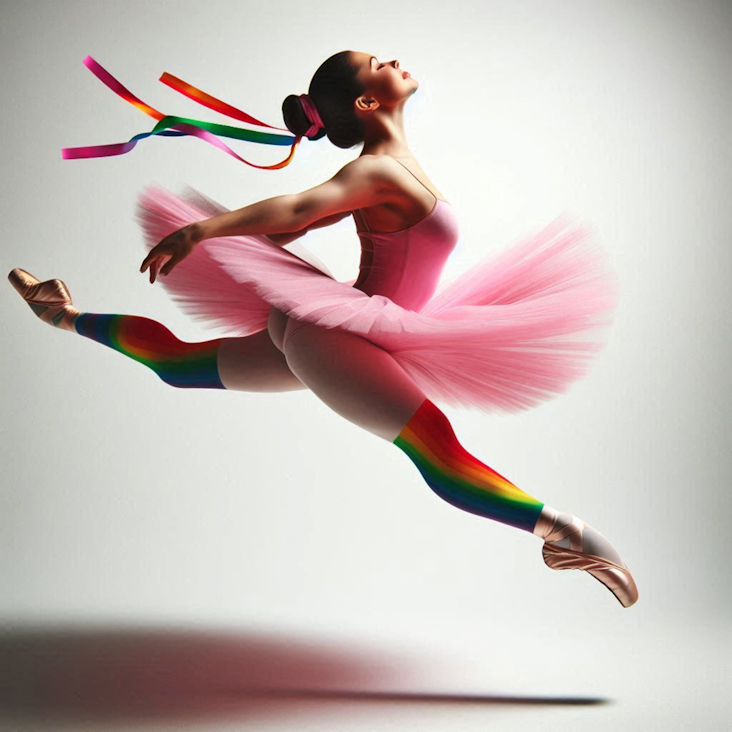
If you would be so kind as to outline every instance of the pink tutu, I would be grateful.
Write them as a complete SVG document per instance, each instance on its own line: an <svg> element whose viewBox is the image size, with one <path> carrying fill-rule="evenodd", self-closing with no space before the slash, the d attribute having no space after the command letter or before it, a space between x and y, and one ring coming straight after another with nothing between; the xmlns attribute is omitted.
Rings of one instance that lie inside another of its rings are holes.
<svg viewBox="0 0 732 732"><path fill-rule="evenodd" d="M296 319L329 328L340 328L360 335L388 351L432 401L483 410L513 412L533 407L565 391L571 383L586 373L593 357L604 345L602 334L611 322L618 295L617 280L603 250L593 243L589 230L561 217L542 230L497 255L489 256L448 283L442 283L433 298L418 312L402 307L383 295L369 295L351 286L356 280L338 281L312 253L294 243L283 249L262 236L233 236L205 240L168 275L157 280L188 316L237 336L248 335L266 328L271 306ZM143 229L148 250L167 235L189 223L229 211L191 188L181 198L161 187L149 186L139 195L137 217Z"/></svg>

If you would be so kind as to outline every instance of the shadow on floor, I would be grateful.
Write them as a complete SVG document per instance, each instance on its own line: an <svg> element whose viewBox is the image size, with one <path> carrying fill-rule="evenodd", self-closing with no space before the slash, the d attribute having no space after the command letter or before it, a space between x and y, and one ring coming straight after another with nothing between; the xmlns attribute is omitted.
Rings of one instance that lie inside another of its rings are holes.
<svg viewBox="0 0 732 732"><path fill-rule="evenodd" d="M0 710L16 719L89 720L107 721L134 720L140 722L205 719L230 717L267 719L301 714L307 709L327 713L326 705L360 702L429 704L434 703L538 705L588 705L608 702L601 698L514 696L414 692L404 691L419 668L419 660L396 657L389 649L364 651L321 639L316 640L284 634L146 629L131 627L56 627L10 631L0 635Z"/></svg>

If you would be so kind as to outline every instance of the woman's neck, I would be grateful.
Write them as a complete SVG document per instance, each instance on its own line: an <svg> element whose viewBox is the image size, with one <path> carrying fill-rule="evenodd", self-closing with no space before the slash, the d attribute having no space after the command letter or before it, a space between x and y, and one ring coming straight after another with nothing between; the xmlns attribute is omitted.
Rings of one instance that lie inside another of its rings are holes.
<svg viewBox="0 0 732 732"><path fill-rule="evenodd" d="M389 114L380 115L377 111L367 125L364 143L361 154L382 155L388 155L396 157L414 157L408 145L404 127L403 110L399 108L394 110Z"/></svg>

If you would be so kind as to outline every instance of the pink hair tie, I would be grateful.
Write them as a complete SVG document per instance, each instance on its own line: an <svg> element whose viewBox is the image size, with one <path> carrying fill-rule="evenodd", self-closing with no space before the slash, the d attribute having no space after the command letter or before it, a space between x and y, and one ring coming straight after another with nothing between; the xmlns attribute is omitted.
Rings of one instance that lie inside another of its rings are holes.
<svg viewBox="0 0 732 732"><path fill-rule="evenodd" d="M308 94L301 94L299 97L307 119L311 123L311 127L302 135L306 137L310 137L315 134L324 127L322 120L312 100Z"/></svg>

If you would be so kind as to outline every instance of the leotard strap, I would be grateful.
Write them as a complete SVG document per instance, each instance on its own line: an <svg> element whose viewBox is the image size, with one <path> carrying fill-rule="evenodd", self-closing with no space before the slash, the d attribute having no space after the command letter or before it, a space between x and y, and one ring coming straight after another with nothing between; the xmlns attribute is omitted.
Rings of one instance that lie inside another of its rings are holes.
<svg viewBox="0 0 732 732"><path fill-rule="evenodd" d="M429 188L418 178L414 172L409 169L409 168L396 158L391 156L387 156L390 157L398 163L414 177L421 185L433 195L433 197L439 201L444 199L438 198L434 192Z"/></svg>

